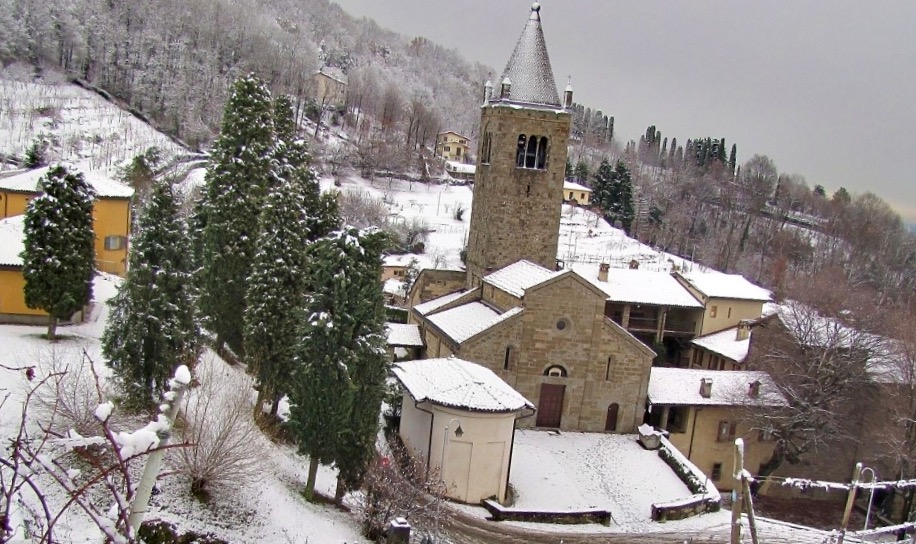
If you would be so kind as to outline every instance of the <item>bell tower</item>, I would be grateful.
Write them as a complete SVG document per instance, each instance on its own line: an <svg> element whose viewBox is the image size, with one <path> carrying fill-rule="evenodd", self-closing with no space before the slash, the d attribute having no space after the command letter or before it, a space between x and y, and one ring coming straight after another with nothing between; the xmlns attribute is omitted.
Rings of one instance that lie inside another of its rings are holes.
<svg viewBox="0 0 916 544"><path fill-rule="evenodd" d="M482 106L476 176L467 252L467 286L476 288L484 275L525 258L552 270L556 268L563 185L571 117L567 109L572 104L572 89L568 87L562 103L558 94L541 26L540 5L535 3L510 59L495 89L490 84L486 89Z"/></svg>

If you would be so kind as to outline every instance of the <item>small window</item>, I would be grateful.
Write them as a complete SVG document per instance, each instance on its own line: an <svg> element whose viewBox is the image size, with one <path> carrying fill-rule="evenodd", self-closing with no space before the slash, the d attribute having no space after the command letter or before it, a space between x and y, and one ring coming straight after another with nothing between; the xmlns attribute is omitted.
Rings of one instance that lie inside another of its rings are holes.
<svg viewBox="0 0 916 544"><path fill-rule="evenodd" d="M570 200L574 199L574 194L571 190L569 193L568 199Z"/></svg>
<svg viewBox="0 0 916 544"><path fill-rule="evenodd" d="M605 380L609 381L610 379L611 371L614 365L615 361L615 357L612 355L608 357L607 362L605 376Z"/></svg>
<svg viewBox="0 0 916 544"><path fill-rule="evenodd" d="M562 366L558 365L554 365L547 368L544 373L545 376L556 377L563 377L563 378L567 377L567 373L566 369Z"/></svg>
<svg viewBox="0 0 916 544"><path fill-rule="evenodd" d="M710 478L714 481L720 481L722 473L722 463L714 463L711 474Z"/></svg>
<svg viewBox="0 0 916 544"><path fill-rule="evenodd" d="M547 147L548 139L545 137L541 137L538 145L536 163L535 168L543 170L546 169L547 153Z"/></svg>
<svg viewBox="0 0 916 544"><path fill-rule="evenodd" d="M563 331L564 330L568 327L568 321L564 319L561 319L556 322L556 326L557 330Z"/></svg>
<svg viewBox="0 0 916 544"><path fill-rule="evenodd" d="M671 406L669 409L669 415L666 430L672 433L682 433L686 432L689 407L683 406Z"/></svg>
<svg viewBox="0 0 916 544"><path fill-rule="evenodd" d="M126 242L126 237L114 235L110 236L106 236L104 242L105 250L109 250L111 251L124 249Z"/></svg>
<svg viewBox="0 0 916 544"><path fill-rule="evenodd" d="M729 441L734 439L736 430L736 422L728 421L720 421L718 426L717 437L717 442L724 442Z"/></svg>
<svg viewBox="0 0 916 544"><path fill-rule="evenodd" d="M538 138L535 136L529 136L525 156L525 168L536 169L537 160Z"/></svg>
<svg viewBox="0 0 916 544"><path fill-rule="evenodd" d="M732 309L730 306L728 309L728 314L727 316L730 320L732 313Z"/></svg>
<svg viewBox="0 0 916 544"><path fill-rule="evenodd" d="M522 134L518 136L516 166L520 168L525 166L525 156L527 140L526 136Z"/></svg>
<svg viewBox="0 0 916 544"><path fill-rule="evenodd" d="M717 306L714 305L710 307L710 318L716 318L717 314Z"/></svg>
<svg viewBox="0 0 916 544"><path fill-rule="evenodd" d="M450 146L445 146L444 149L447 153L448 152L451 150Z"/></svg>
<svg viewBox="0 0 916 544"><path fill-rule="evenodd" d="M504 370L509 370L514 351L512 346L507 346L505 351L504 364Z"/></svg>

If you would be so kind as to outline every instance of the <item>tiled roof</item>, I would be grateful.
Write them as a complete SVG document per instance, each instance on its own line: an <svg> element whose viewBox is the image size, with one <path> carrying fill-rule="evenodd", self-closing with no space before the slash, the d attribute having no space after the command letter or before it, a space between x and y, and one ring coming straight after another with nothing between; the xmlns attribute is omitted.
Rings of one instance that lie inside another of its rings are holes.
<svg viewBox="0 0 916 544"><path fill-rule="evenodd" d="M612 302L701 309L705 307L689 291L667 272L636 269L628 269L610 268L607 281L598 280L599 264L572 264L571 269L604 292Z"/></svg>
<svg viewBox="0 0 916 544"><path fill-rule="evenodd" d="M24 249L24 215L19 215L0 220L0 266L23 266L23 261L19 255Z"/></svg>
<svg viewBox="0 0 916 544"><path fill-rule="evenodd" d="M421 315L426 315L433 312L446 305L458 299L469 292L466 290L461 290L415 305L412 309Z"/></svg>
<svg viewBox="0 0 916 544"><path fill-rule="evenodd" d="M389 346L406 347L423 347L423 342L420 333L419 326L415 324L386 323L387 341Z"/></svg>
<svg viewBox="0 0 916 544"><path fill-rule="evenodd" d="M75 167L69 171L82 173L86 182L95 190L97 196L113 198L129 198L134 194L134 190L128 186L113 180L97 171L85 171ZM46 174L50 167L43 167L24 172L16 175L0 179L0 189L18 192L40 192L39 179Z"/></svg>
<svg viewBox="0 0 916 544"><path fill-rule="evenodd" d="M507 319L511 318L521 312L523 308L514 308L501 314L481 302L471 302L466 304L428 316L427 319L437 327L453 341L459 344Z"/></svg>
<svg viewBox="0 0 916 544"><path fill-rule="evenodd" d="M527 408L534 408L533 404L487 368L471 362L455 358L410 361L394 364L393 369L395 375L415 401L432 403L450 407L489 412L511 412Z"/></svg>
<svg viewBox="0 0 916 544"><path fill-rule="evenodd" d="M539 5L534 4L529 19L520 36L502 76L501 81L509 78L511 85L509 100L513 102L519 102L560 107L560 101L555 82L541 25Z"/></svg>
<svg viewBox="0 0 916 544"><path fill-rule="evenodd" d="M745 300L764 301L770 301L772 297L771 292L752 283L739 274L729 274L713 271L695 271L682 274L683 277L699 291L708 297Z"/></svg>
<svg viewBox="0 0 916 544"><path fill-rule="evenodd" d="M648 394L650 403L656 405L707 406L783 406L787 403L767 373L760 371L723 371L677 368L651 367ZM704 397L700 392L701 382L703 378L713 380L709 397ZM755 381L760 383L757 397L753 397L749 394L750 386Z"/></svg>
<svg viewBox="0 0 916 544"><path fill-rule="evenodd" d="M737 327L732 327L722 331L696 338L691 343L696 346L700 347L718 355L725 357L738 363L743 363L748 354L750 345L750 334L743 340L737 340Z"/></svg>
<svg viewBox="0 0 916 544"><path fill-rule="evenodd" d="M483 277L483 282L494 286L518 298L522 298L526 290L565 272L563 271L555 272L527 260L521 260Z"/></svg>

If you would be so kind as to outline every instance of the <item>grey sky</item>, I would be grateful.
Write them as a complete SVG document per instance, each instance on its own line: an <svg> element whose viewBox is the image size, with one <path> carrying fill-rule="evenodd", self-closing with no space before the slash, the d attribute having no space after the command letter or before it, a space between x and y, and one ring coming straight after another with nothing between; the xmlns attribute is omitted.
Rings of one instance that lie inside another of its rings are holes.
<svg viewBox="0 0 916 544"><path fill-rule="evenodd" d="M615 116L618 140L636 139L652 123L668 138L725 137L729 146L737 141L740 163L755 153L770 155L781 172L802 174L811 186L822 184L830 192L843 185L853 193L876 192L911 222L916 222L916 177L910 164L913 141L910 132L916 125L916 30L916 3L912 0L787 0L776 2L737 0L696 0L689 2L663 2L652 0L543 0L541 14L556 79L561 89L570 74L578 101ZM501 72L527 19L529 0L466 0L456 3L425 0L334 0L353 15L374 18L380 25L408 36L423 35Z"/></svg>

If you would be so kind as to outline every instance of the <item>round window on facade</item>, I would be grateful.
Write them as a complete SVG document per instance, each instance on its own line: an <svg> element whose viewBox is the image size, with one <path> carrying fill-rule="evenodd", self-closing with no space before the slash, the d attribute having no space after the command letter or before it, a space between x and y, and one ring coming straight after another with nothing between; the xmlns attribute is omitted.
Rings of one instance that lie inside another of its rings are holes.
<svg viewBox="0 0 916 544"><path fill-rule="evenodd" d="M561 331L563 331L567 328L569 324L567 320L565 319L561 319L556 322L556 328Z"/></svg>

